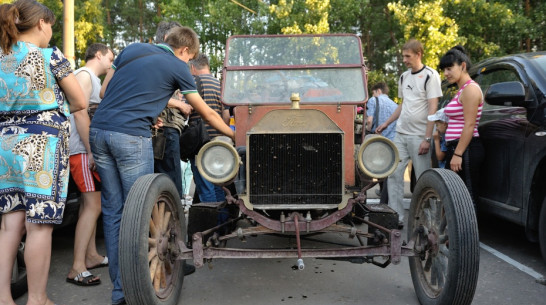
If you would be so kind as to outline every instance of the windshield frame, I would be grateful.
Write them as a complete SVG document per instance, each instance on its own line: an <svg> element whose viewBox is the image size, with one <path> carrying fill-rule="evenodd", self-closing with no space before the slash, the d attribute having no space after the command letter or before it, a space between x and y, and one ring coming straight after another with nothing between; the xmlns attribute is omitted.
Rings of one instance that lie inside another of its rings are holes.
<svg viewBox="0 0 546 305"><path fill-rule="evenodd" d="M357 35L351 34L305 34L301 35L235 35L230 37L226 44L226 54L222 71L222 102L229 106L248 105L286 105L291 103L288 95L279 100L271 100L263 97L266 95L260 95L261 100L242 100L235 98L226 98L227 87L230 80L231 74L239 72L243 75L247 71L257 73L270 73L269 78L276 74L284 74L282 73L300 75L302 78L311 79L322 73L326 73L333 70L339 73L350 71L354 77L350 79L352 84L356 83L356 97L351 99L345 97L342 92L339 96L324 97L324 100L310 99L306 99L300 92L301 104L347 104L352 105L363 104L368 98L366 67L362 53L362 48L360 39ZM289 65L233 65L229 63L230 57L230 47L234 39L242 39L269 38L273 39L286 38L301 38L346 37L354 40L346 40L356 44L353 46L358 50L358 54L350 54L346 56L352 63L297 64ZM319 78L314 83L328 83ZM241 92L244 90L233 90L233 92ZM337 89L334 85L328 89ZM286 92L292 88L287 88Z"/></svg>

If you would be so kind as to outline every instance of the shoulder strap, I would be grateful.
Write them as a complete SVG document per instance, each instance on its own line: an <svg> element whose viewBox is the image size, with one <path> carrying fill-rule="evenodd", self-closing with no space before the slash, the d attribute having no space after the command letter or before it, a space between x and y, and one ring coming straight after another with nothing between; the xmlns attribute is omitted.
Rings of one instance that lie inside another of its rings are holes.
<svg viewBox="0 0 546 305"><path fill-rule="evenodd" d="M378 97L375 97L375 101L376 103L375 107L376 107L374 112L374 116L372 122L371 130L374 132L378 125L379 107L379 101Z"/></svg>

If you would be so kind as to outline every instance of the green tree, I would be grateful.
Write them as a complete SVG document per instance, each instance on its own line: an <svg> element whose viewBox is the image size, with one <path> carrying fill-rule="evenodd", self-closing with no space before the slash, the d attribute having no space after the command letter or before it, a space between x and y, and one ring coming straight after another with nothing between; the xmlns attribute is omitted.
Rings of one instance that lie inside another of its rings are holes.
<svg viewBox="0 0 546 305"><path fill-rule="evenodd" d="M279 23L282 34L295 34L308 33L312 34L325 33L329 33L329 24L328 19L330 8L330 0L308 0L304 1L290 0L281 0L276 4L271 4L269 8L272 15L276 17Z"/></svg>
<svg viewBox="0 0 546 305"><path fill-rule="evenodd" d="M404 40L408 40L412 37L422 42L425 49L423 56L423 62L435 69L439 62L439 58L448 50L455 45L464 43L466 39L458 35L458 26L454 19L447 17L444 13L443 5L446 0L434 0L429 2L420 1L414 5L406 5L399 1L395 3L392 2L388 4L389 10L392 11L395 17L400 23L403 29Z"/></svg>

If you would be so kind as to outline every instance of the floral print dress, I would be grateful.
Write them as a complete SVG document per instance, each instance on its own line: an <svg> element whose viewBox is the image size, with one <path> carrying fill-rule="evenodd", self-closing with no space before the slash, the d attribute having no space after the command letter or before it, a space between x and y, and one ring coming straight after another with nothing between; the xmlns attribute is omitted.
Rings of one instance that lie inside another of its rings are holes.
<svg viewBox="0 0 546 305"><path fill-rule="evenodd" d="M69 167L68 139L69 131L69 108L64 95L57 83L71 73L72 69L69 62L57 48L40 48L30 43L18 42L9 53L4 53L0 48L0 214L26 210L27 221L37 223L60 224L62 220L68 185Z"/></svg>

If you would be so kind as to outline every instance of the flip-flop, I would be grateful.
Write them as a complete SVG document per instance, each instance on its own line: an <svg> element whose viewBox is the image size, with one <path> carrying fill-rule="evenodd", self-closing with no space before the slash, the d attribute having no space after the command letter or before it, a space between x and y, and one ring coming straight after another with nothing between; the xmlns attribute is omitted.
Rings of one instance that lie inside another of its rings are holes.
<svg viewBox="0 0 546 305"><path fill-rule="evenodd" d="M87 270L85 270L72 279L73 278L66 278L66 281L73 284L80 286L92 286L100 284L101 282L100 278L96 279L93 279L96 277Z"/></svg>
<svg viewBox="0 0 546 305"><path fill-rule="evenodd" d="M109 262L108 258L107 256L103 256L103 261L99 264L92 267L89 267L86 269L91 270L104 267L108 266Z"/></svg>

